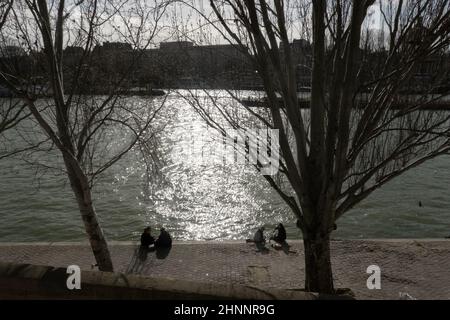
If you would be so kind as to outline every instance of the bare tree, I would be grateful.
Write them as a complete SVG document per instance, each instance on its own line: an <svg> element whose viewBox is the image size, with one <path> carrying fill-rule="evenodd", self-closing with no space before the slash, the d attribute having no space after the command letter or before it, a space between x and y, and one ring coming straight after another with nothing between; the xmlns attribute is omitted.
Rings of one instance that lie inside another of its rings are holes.
<svg viewBox="0 0 450 320"><path fill-rule="evenodd" d="M262 124L279 130L281 156L280 171L284 178L265 176L270 185L291 208L297 219L297 225L302 231L305 250L306 290L329 293L334 291L330 251L330 235L336 228L336 222L342 215L377 189L400 174L450 150L449 112L427 110L430 105L435 105L445 92L435 90L448 75L450 11L449 2L445 0L382 2L375 4L375 0L292 1L274 0L210 0L210 7L215 16L196 9L194 3L183 1L195 10L228 41L245 52L261 78L266 96L265 105L270 110L269 115L257 115ZM298 93L296 55L290 44L294 36L308 36L312 39L311 76L311 89L308 114L300 109L301 102ZM381 12L383 20L379 28L389 30L376 45L367 25L368 10L376 6ZM426 80L420 77L420 69L429 61L435 67L425 73L432 75ZM209 124L217 124L205 110L200 111ZM416 93L412 99L402 93ZM221 111L224 115L223 106L216 105Z"/></svg>
<svg viewBox="0 0 450 320"><path fill-rule="evenodd" d="M11 9L14 1L12 0L5 0L0 3L0 31L1 29L5 23L9 12Z"/></svg>
<svg viewBox="0 0 450 320"><path fill-rule="evenodd" d="M0 88L3 92L2 93L6 98L0 100L0 134L2 145L4 141L3 135L6 131L16 127L19 123L30 115L29 113L25 112L26 105L21 101L8 97L10 93L4 90L7 88ZM14 2L12 1L4 1L0 3L0 31L6 23L6 19L12 7ZM8 151L6 146L2 146L0 150L0 159L22 151L23 149ZM0 60L9 59L8 53L5 47L5 39L1 39L3 44L0 47Z"/></svg>
<svg viewBox="0 0 450 320"><path fill-rule="evenodd" d="M159 24L165 10L166 2L155 1L150 4L144 1L111 0L79 1L74 2L37 0L16 1L11 5L1 36L17 36L17 45L27 50L29 71L25 72L5 63L1 63L0 78L26 107L33 120L58 151L77 202L88 238L99 269L103 271L113 271L113 265L105 237L100 227L91 192L95 178L118 161L142 139L149 139L152 134L151 123L164 103L164 98L134 102L126 97L127 91L133 84L133 77L139 65L140 59L160 28ZM98 42L111 39L125 43L111 44L119 47L118 52L107 46L103 51ZM101 67L107 63L108 78L103 77ZM121 58L119 64L114 58Z"/></svg>
<svg viewBox="0 0 450 320"><path fill-rule="evenodd" d="M4 136L6 132L17 127L19 123L30 116L30 114L26 112L26 105L16 99L12 98L4 98L0 100L0 159L6 158L11 156L33 148L33 146L14 148L12 149L7 140ZM37 144L33 145L36 146Z"/></svg>

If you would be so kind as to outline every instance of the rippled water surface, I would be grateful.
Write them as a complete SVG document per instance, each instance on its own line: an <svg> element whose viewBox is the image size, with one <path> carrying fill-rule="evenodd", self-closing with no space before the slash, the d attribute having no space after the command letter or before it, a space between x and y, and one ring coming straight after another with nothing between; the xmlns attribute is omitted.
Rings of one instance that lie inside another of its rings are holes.
<svg viewBox="0 0 450 320"><path fill-rule="evenodd" d="M174 96L169 99L166 111L156 120L166 124L159 137L156 165L148 172L137 153L132 153L119 164L109 170L95 186L95 204L104 230L109 240L136 240L145 225L166 226L177 239L197 239L210 240L243 239L252 234L255 228L261 225L271 228L278 222L286 223L289 237L296 238L301 236L294 226L295 220L289 210L265 181L252 167L209 163L185 155L186 137L191 137L193 133L205 137L214 137L215 132L205 126L204 122L183 99ZM443 237L450 234L450 156L433 160L397 178L373 194L339 220L335 238L388 238ZM65 241L84 240L85 236L74 198L63 174L54 170L39 170L17 159L9 158L0 161L0 241Z"/></svg>

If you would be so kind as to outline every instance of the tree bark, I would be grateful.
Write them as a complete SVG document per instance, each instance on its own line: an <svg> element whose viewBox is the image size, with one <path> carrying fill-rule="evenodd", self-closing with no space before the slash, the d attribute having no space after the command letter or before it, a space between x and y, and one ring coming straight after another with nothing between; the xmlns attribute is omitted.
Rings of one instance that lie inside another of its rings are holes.
<svg viewBox="0 0 450 320"><path fill-rule="evenodd" d="M113 272L113 265L110 253L102 230L99 225L96 212L92 202L91 190L87 178L80 170L76 170L73 168L73 164L66 160L66 166L71 186L76 198L79 208L84 226L89 239L90 245L98 267L100 271Z"/></svg>
<svg viewBox="0 0 450 320"><path fill-rule="evenodd" d="M304 237L305 265L305 287L306 291L334 294L332 271L330 249L330 238L328 233L326 236L313 238L308 236ZM317 235L317 232L312 234Z"/></svg>

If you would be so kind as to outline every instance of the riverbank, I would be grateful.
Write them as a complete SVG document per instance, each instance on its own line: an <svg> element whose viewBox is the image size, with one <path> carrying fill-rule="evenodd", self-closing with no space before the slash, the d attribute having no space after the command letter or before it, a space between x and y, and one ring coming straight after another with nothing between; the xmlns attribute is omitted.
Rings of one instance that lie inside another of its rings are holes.
<svg viewBox="0 0 450 320"><path fill-rule="evenodd" d="M111 255L117 272L173 279L181 279L208 283L235 284L258 287L265 289L303 289L304 276L303 249L302 242L298 240L291 240L289 253L271 248L264 252L258 251L253 244L248 244L241 241L204 241L174 242L173 248L165 257L157 256L155 252L148 253L147 257L139 257L137 242L110 242ZM373 239L371 240L336 240L332 242L332 261L334 270L335 284L336 288L351 288L357 299L399 299L400 293L407 293L416 299L450 299L450 272L448 265L450 258L450 240L442 239ZM93 256L87 243L71 243L65 242L41 243L0 243L0 262L26 263L59 267L66 267L73 264L79 265L82 270L92 270ZM366 271L367 267L374 264L381 268L381 290L369 290L366 285L368 275Z"/></svg>

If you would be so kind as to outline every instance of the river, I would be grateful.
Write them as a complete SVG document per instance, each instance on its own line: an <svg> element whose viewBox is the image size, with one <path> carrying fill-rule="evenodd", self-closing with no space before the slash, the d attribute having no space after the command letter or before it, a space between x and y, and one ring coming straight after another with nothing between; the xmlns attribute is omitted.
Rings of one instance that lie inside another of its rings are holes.
<svg viewBox="0 0 450 320"><path fill-rule="evenodd" d="M132 153L104 174L94 187L95 204L103 230L109 240L137 240L145 225L157 227L165 226L177 240L221 240L244 239L252 235L256 228L264 224L269 231L279 222L284 222L289 238L300 238L293 215L260 174L250 166L207 164L188 159L180 152L185 137L194 131L204 136L212 135L212 129L208 129L197 113L182 99L174 95L169 100L168 108L157 121L167 123L159 136L157 168L148 173L136 152ZM442 238L450 234L450 156L444 156L428 162L393 180L343 216L338 222L338 228L333 234L333 238ZM15 158L0 159L0 241L77 241L86 239L74 197L64 175L57 171L39 169Z"/></svg>

